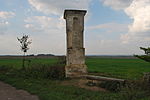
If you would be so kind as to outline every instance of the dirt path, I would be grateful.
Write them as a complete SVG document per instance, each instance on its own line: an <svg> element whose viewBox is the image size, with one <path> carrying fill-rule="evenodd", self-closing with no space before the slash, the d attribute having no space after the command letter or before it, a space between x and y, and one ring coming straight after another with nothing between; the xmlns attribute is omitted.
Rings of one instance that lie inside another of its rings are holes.
<svg viewBox="0 0 150 100"><path fill-rule="evenodd" d="M0 100L39 100L37 96L29 94L29 93L23 90L15 90L17 89L13 87L0 81Z"/></svg>

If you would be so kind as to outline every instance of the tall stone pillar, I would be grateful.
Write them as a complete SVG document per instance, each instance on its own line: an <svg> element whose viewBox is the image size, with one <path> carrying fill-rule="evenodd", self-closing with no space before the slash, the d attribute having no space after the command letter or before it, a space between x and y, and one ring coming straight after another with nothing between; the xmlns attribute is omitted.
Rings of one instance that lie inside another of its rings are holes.
<svg viewBox="0 0 150 100"><path fill-rule="evenodd" d="M66 73L66 77L80 77L85 74L87 73L87 66L85 64L85 50L83 40L84 24L84 17L86 13L86 11L84 10L65 10L64 15L64 19L66 19L66 25L67 41L67 49L66 64L65 69Z"/></svg>

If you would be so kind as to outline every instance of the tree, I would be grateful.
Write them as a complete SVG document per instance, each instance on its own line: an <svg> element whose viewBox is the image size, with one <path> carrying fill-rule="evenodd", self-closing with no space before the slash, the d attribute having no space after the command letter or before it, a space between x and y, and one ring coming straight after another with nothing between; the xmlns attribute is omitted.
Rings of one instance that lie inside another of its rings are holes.
<svg viewBox="0 0 150 100"><path fill-rule="evenodd" d="M21 45L20 48L21 46L21 51L25 52L24 53L23 55L22 68L25 69L25 54L27 51L28 49L29 51L29 44L33 43L31 41L30 39L29 41L29 36L27 35L23 35L22 38L19 39L17 36L17 38Z"/></svg>
<svg viewBox="0 0 150 100"><path fill-rule="evenodd" d="M139 48L145 52L145 55L135 55L135 57L137 57L145 61L150 62L150 47L146 48L141 47Z"/></svg>
<svg viewBox="0 0 150 100"><path fill-rule="evenodd" d="M145 50L144 51L146 55L150 55L150 47L146 48L140 47L141 50Z"/></svg>

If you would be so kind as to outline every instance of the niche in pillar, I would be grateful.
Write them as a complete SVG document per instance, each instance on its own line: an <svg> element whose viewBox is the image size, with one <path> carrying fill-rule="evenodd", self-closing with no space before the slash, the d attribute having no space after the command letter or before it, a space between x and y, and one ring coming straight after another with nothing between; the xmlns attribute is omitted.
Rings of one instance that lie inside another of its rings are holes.
<svg viewBox="0 0 150 100"><path fill-rule="evenodd" d="M82 48L83 47L82 44L82 40L81 42L82 38L81 34L80 30L81 32L80 26L77 25L79 25L79 21L77 17L74 17L73 20L73 32L74 30L73 38L74 36L73 40L74 38L73 42L73 46L76 46L73 48Z"/></svg>

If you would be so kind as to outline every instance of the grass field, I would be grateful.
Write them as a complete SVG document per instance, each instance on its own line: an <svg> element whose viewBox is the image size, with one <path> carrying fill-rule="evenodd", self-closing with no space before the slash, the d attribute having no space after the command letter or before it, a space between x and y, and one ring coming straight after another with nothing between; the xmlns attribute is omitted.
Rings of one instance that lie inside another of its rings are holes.
<svg viewBox="0 0 150 100"><path fill-rule="evenodd" d="M4 81L10 84L18 89L22 89L26 90L32 94L35 94L39 96L40 100L120 100L122 99L117 99L119 95L115 93L109 93L99 92L87 90L77 87L70 85L62 85L63 80L60 81L58 80L39 79L35 79L31 78L25 79L26 78L15 77L7 75L0 75L0 80Z"/></svg>
<svg viewBox="0 0 150 100"><path fill-rule="evenodd" d="M31 58L33 59L27 59L25 62L25 63L27 67L31 65L38 64L50 64L51 65L56 63L57 61L57 59L55 58ZM10 66L18 69L21 68L22 64L22 59L17 58L15 59L16 58L10 59L6 58L4 59L0 59L0 66ZM30 60L30 62L28 61Z"/></svg>
<svg viewBox="0 0 150 100"><path fill-rule="evenodd" d="M0 72L0 80L10 84L15 87L19 89L23 89L33 94L35 94L39 96L40 100L127 100L131 97L133 97L134 98L129 100L133 100L150 100L150 96L145 96L144 92L140 90L134 92L130 94L126 94L129 95L126 97L119 92L120 93L108 92L100 92L83 89L72 85L63 85L62 83L67 80L53 80L40 78L26 77L21 77L23 76L21 72L15 71L9 71L5 73L4 71ZM142 76L143 72L150 72L150 63L148 63L138 59L131 59L105 58L86 58L86 63L88 67L88 71L95 74L107 76L123 78L130 79L136 79ZM15 70L16 69L20 69L21 68L22 60L20 59L0 59L0 68L9 66L13 66ZM47 59L39 58L37 59L30 59L31 61L29 65L39 64L54 65L58 62L56 58L54 59L51 58ZM27 61L25 66L29 67ZM68 80L68 82L73 82L70 80Z"/></svg>
<svg viewBox="0 0 150 100"><path fill-rule="evenodd" d="M114 58L87 58L86 61L86 63L88 67L88 71L92 73L95 73L99 75L109 76L121 78L130 79L136 79L142 76L144 72L150 72L150 63L144 61L139 59L132 59ZM57 63L57 59L55 58L36 58L34 59L29 59L31 60L30 64L27 60L26 63L26 65L27 67L31 65L38 64L47 64L51 65ZM22 64L22 60L20 59L0 59L0 66L13 66L15 68L21 68Z"/></svg>
<svg viewBox="0 0 150 100"><path fill-rule="evenodd" d="M139 59L132 59L110 58L90 58L86 59L86 62L88 66L88 71L91 72L96 72L100 73L100 75L111 76L121 78L130 79L134 79L138 78L142 76L144 72L150 72L150 63L144 61Z"/></svg>

